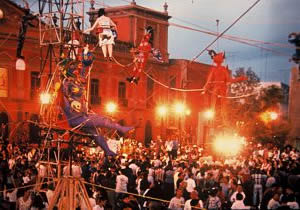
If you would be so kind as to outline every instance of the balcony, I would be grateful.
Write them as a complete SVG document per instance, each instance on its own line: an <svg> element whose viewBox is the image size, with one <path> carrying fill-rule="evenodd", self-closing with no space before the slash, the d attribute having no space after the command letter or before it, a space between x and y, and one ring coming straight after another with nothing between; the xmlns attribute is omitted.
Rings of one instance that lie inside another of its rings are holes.
<svg viewBox="0 0 300 210"><path fill-rule="evenodd" d="M118 98L118 102L120 106L124 107L128 107L128 99L124 98Z"/></svg>
<svg viewBox="0 0 300 210"><path fill-rule="evenodd" d="M91 105L100 105L101 103L101 97L97 96L91 96L90 103L91 101Z"/></svg>

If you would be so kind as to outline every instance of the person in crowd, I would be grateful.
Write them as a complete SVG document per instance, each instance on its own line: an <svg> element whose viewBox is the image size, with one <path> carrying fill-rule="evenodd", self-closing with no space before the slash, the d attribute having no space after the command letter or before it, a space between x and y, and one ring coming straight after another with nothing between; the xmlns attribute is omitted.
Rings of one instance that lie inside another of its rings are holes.
<svg viewBox="0 0 300 210"><path fill-rule="evenodd" d="M209 192L209 196L206 202L206 208L209 210L220 210L222 205L220 198L217 195L217 190L218 189L214 188Z"/></svg>
<svg viewBox="0 0 300 210"><path fill-rule="evenodd" d="M200 208L203 208L204 207L203 202L203 201L199 199L198 192L195 190L193 190L190 194L190 199L186 201L184 206L184 210L191 210L193 206L199 205L196 207ZM195 200L199 201L195 204L193 204L194 199Z"/></svg>
<svg viewBox="0 0 300 210"><path fill-rule="evenodd" d="M276 193L272 196L274 197L268 202L267 209L272 209L270 210L274 209L278 209L276 208L280 207L279 198L280 200L280 194Z"/></svg>
<svg viewBox="0 0 300 210"><path fill-rule="evenodd" d="M261 203L263 195L263 184L264 184L267 177L259 168L256 168L252 174L251 176L254 182L253 193L253 205L257 206ZM258 195L258 199L257 201L257 197Z"/></svg>
<svg viewBox="0 0 300 210"><path fill-rule="evenodd" d="M181 189L177 189L176 192L176 196L171 199L169 204L168 209L173 210L183 210L184 204L185 201L183 197L182 198L183 193Z"/></svg>
<svg viewBox="0 0 300 210"><path fill-rule="evenodd" d="M23 191L23 196L20 197L17 201L17 206L16 204L17 208L15 209L24 210L30 210L31 206L32 203L30 190L27 188L26 187Z"/></svg>
<svg viewBox="0 0 300 210"><path fill-rule="evenodd" d="M235 202L237 200L236 196L238 193L242 194L243 198L242 198L244 202L245 197L246 197L244 192L243 191L242 185L238 185L237 188L237 189L232 195L230 199L231 203Z"/></svg>
<svg viewBox="0 0 300 210"><path fill-rule="evenodd" d="M236 198L236 199L233 203L231 207L232 210L248 209L250 209L250 206L245 206L244 202L243 201L243 195L241 193L237 193Z"/></svg>
<svg viewBox="0 0 300 210"><path fill-rule="evenodd" d="M194 179L193 178L193 174L190 172L188 172L187 175L187 179L185 180L186 184L187 182L186 191L190 193L196 188L196 183Z"/></svg>
<svg viewBox="0 0 300 210"><path fill-rule="evenodd" d="M122 169L119 171L119 175L116 176L116 188L115 190L117 194L116 196L117 198L118 199L123 197L123 193L126 192L127 192L128 177L126 176L125 175L126 172L125 169Z"/></svg>
<svg viewBox="0 0 300 210"><path fill-rule="evenodd" d="M108 156L104 159L104 153L99 147L93 155L88 147L75 148L76 154L73 165L79 165L83 173L78 173L76 177L81 177L86 181L99 187L92 187L86 184L86 188L91 198L101 195L102 204L98 203L100 207L105 209L132 208L164 209L169 206L168 202L162 200L171 200L176 192L174 188L176 182L177 189L181 190L181 196L186 202L179 208L183 209L185 204L189 203L192 210L202 206L200 200L206 209L215 209L219 208L228 209L237 205L243 207L238 194L242 194L244 205L262 209L286 208L299 209L299 158L298 151L293 148L282 150L268 145L268 156L263 148L252 145L247 146L243 154L227 158L223 160L216 156L210 156L206 151L193 149L193 145L178 145L178 158L170 159L166 149L161 143L161 151L158 153L156 142L152 142L149 149L134 139L125 139L121 142L119 156ZM29 155L33 149L26 145L20 145L11 144L8 148L0 145L0 156L1 160L0 167L0 184L6 191L1 191L0 198L0 208L5 209L12 203L33 209L38 208L45 201L49 203L54 193L54 188L51 183L42 185L40 195L44 191L46 195L43 202L39 201L39 197L27 190L28 194L18 187L24 187L23 177L28 177L28 184L35 184L38 171L36 167L41 159L47 158L47 154L43 154L39 151L33 155ZM261 180L256 170L260 169L266 157L271 167L268 174L262 173L266 178ZM252 203L253 197L254 183L262 185L262 198L260 203L260 193L257 194L256 203ZM195 181L196 186L189 194L188 179ZM141 198L134 196L138 204L126 193L131 192L135 195L144 195L148 197ZM196 159L190 158L192 153L198 152ZM273 156L280 157L284 151L284 161ZM4 178L2 169L6 170ZM249 195L249 202L245 203ZM251 190L246 193L246 188ZM69 176L62 173L61 176ZM195 190L199 192L197 197ZM118 200L116 194L119 194Z"/></svg>

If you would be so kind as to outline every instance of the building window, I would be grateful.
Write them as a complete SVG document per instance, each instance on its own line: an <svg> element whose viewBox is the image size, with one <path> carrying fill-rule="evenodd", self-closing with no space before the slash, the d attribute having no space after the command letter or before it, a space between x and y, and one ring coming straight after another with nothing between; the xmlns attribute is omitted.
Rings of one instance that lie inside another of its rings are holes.
<svg viewBox="0 0 300 210"><path fill-rule="evenodd" d="M99 96L99 80L97 79L91 79L91 90L90 88L91 104L94 105L99 105L101 102L101 98Z"/></svg>
<svg viewBox="0 0 300 210"><path fill-rule="evenodd" d="M31 97L32 99L39 93L40 85L41 84L39 76L39 72L31 72Z"/></svg>
<svg viewBox="0 0 300 210"><path fill-rule="evenodd" d="M148 32L149 33L151 34L151 38L150 38L149 42L152 46L153 48L154 42L154 31L152 27L151 26L147 26L146 29Z"/></svg>
<svg viewBox="0 0 300 210"><path fill-rule="evenodd" d="M23 120L23 112L19 111L17 113L17 121L20 122Z"/></svg>
<svg viewBox="0 0 300 210"><path fill-rule="evenodd" d="M170 76L169 82L170 81L169 85L171 88L175 88L176 86L176 76Z"/></svg>
<svg viewBox="0 0 300 210"><path fill-rule="evenodd" d="M126 86L125 82L119 82L118 89L118 100L120 105L126 107L128 106L128 100L126 98Z"/></svg>
<svg viewBox="0 0 300 210"><path fill-rule="evenodd" d="M154 84L153 80L148 77L147 79L146 100L146 107L149 108L153 107L154 103L153 105L153 94ZM152 78L152 75L151 76Z"/></svg>

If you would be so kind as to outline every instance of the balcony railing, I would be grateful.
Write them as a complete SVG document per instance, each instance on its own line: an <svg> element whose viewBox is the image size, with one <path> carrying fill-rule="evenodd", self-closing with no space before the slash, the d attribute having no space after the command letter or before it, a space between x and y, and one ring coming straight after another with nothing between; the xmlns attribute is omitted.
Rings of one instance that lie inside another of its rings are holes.
<svg viewBox="0 0 300 210"><path fill-rule="evenodd" d="M119 98L118 101L119 105L124 107L128 107L128 99L124 98Z"/></svg>
<svg viewBox="0 0 300 210"><path fill-rule="evenodd" d="M91 105L100 105L101 103L101 97L97 96L91 96Z"/></svg>

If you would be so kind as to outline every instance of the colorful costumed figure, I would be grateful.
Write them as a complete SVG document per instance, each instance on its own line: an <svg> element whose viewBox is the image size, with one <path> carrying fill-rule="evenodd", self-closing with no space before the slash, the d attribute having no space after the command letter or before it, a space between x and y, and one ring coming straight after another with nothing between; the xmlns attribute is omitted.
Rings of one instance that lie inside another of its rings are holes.
<svg viewBox="0 0 300 210"><path fill-rule="evenodd" d="M62 108L67 118L69 125L73 128L77 128L84 132L94 135L95 142L104 150L106 156L112 156L116 154L110 150L104 137L98 132L98 128L106 128L115 129L122 133L126 133L133 130L135 128L131 127L122 126L114 122L110 119L100 115L92 113L88 113L88 111L84 105L86 101L85 97L86 93L84 78L85 73L81 73L93 63L93 57L91 54L82 55L82 62L66 60L62 68L65 73L65 78L62 83L63 97L63 104Z"/></svg>
<svg viewBox="0 0 300 210"><path fill-rule="evenodd" d="M98 17L92 27L86 30L85 29L85 33L89 32L95 29L96 29L96 33L98 34L99 40L99 45L102 49L103 54L105 59L107 59L107 50L109 55L108 61L112 61L113 47L114 43L115 44L114 40L118 34L116 33L117 27L116 25L109 17L105 16L105 12L104 8L100 8L98 12Z"/></svg>
<svg viewBox="0 0 300 210"><path fill-rule="evenodd" d="M242 81L247 80L247 76L236 77L238 78L232 78L229 70L228 67L223 66L223 64L225 57L225 52L219 53L214 52L216 51L210 50L209 53L212 59L214 64L211 69L206 83L203 88L205 92L209 92L211 97L210 103L213 110L215 110L218 97L220 101L220 105L221 115L223 116L223 120L225 117L225 109L226 104L227 88L229 84Z"/></svg>
<svg viewBox="0 0 300 210"><path fill-rule="evenodd" d="M143 71L145 67L150 53L152 53L153 57L159 61L160 62L162 62L162 59L160 51L157 49L152 48L151 44L150 43L151 35L150 31L146 31L146 32L138 48L136 49L132 49L131 51L133 54L134 59L133 62L134 63L133 74L132 76L127 78L126 80L131 83L135 83L138 84L139 78L140 80L139 74Z"/></svg>

